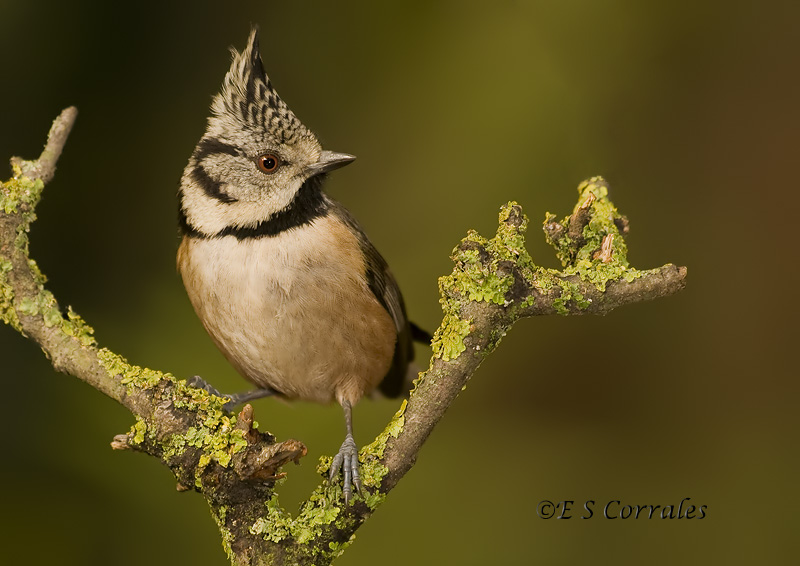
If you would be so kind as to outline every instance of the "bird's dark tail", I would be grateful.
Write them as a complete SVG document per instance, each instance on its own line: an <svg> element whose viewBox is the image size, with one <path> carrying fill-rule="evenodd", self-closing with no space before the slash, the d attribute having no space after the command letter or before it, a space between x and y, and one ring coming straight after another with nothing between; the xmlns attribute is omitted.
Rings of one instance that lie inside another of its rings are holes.
<svg viewBox="0 0 800 566"><path fill-rule="evenodd" d="M410 322L410 327L412 339L417 342L425 344L430 344L433 338L431 334L425 330L421 328L414 323Z"/></svg>

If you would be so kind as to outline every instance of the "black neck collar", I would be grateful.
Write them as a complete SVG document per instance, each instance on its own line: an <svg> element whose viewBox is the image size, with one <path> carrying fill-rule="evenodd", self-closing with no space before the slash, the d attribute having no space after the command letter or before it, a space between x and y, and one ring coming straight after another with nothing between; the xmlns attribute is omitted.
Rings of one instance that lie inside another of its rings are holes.
<svg viewBox="0 0 800 566"><path fill-rule="evenodd" d="M190 224L183 209L179 210L179 223L183 234L191 237L205 239L233 236L240 240L275 236L294 228L310 224L313 220L326 214L330 207L330 202L321 190L325 174L312 177L306 180L288 206L274 215L252 227L243 227L229 226L213 234L208 234L199 230Z"/></svg>

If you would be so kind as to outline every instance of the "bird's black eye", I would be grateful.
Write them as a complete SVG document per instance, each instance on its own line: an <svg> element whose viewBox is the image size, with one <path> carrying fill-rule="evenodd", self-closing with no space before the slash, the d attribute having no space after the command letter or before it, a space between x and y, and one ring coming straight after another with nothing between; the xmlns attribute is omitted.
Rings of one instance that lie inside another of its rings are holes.
<svg viewBox="0 0 800 566"><path fill-rule="evenodd" d="M272 173L277 170L281 163L280 158L273 154L266 154L257 158L257 164L260 170L265 173Z"/></svg>

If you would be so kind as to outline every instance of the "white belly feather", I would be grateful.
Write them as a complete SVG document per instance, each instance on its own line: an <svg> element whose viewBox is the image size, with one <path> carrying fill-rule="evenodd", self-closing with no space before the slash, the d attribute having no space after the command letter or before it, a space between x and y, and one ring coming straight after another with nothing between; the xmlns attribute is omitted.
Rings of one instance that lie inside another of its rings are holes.
<svg viewBox="0 0 800 566"><path fill-rule="evenodd" d="M292 229L275 236L240 241L232 236L210 239L184 238L178 253L178 265L191 301L206 329L225 356L242 375L255 384L274 388L287 397L320 402L347 400L353 403L377 386L387 372L394 352L396 333L392 318L372 294L364 277L364 262L356 239L343 224L332 216L315 219L312 224Z"/></svg>

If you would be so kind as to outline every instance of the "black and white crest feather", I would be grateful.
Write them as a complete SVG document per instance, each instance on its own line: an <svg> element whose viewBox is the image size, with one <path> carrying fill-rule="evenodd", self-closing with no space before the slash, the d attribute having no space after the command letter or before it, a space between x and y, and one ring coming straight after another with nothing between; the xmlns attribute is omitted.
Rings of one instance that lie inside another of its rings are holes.
<svg viewBox="0 0 800 566"><path fill-rule="evenodd" d="M214 99L212 106L213 115L209 121L209 130L213 128L215 120L226 122L235 120L240 128L278 143L291 143L302 137L312 135L281 99L265 73L259 49L259 30L255 26L249 36L247 47L240 54L232 48L233 60L231 66L224 80L222 90Z"/></svg>

